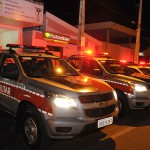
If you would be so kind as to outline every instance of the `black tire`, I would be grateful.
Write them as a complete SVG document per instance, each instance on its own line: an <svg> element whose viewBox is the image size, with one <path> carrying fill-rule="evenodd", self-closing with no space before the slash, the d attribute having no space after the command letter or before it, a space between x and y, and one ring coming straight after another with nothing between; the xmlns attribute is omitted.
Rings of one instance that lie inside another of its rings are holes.
<svg viewBox="0 0 150 150"><path fill-rule="evenodd" d="M129 107L128 100L125 94L121 91L116 90L118 99L118 101L119 113L118 117L122 117L126 115L127 115L127 114L129 111Z"/></svg>
<svg viewBox="0 0 150 150"><path fill-rule="evenodd" d="M48 139L45 128L44 127L43 119L41 113L33 106L27 106L27 107L23 113L23 117L22 117L20 125L21 125L21 131L26 144L30 147L37 150L38 149L43 147L47 145Z"/></svg>

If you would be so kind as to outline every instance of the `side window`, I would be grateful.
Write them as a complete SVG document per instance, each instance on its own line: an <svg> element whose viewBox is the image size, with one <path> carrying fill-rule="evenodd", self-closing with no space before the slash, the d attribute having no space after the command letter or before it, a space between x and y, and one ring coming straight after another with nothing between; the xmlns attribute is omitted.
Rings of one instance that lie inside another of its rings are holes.
<svg viewBox="0 0 150 150"><path fill-rule="evenodd" d="M75 69L79 69L79 61L81 60L77 59L71 59L68 61Z"/></svg>
<svg viewBox="0 0 150 150"><path fill-rule="evenodd" d="M53 67L52 62L51 63L50 59L41 58L39 58L43 60L38 60L37 58L37 62L36 60L38 71L42 74L48 74L52 71Z"/></svg>
<svg viewBox="0 0 150 150"><path fill-rule="evenodd" d="M84 60L82 66L81 73L85 73L90 74L91 70L90 69L90 61L88 60Z"/></svg>
<svg viewBox="0 0 150 150"><path fill-rule="evenodd" d="M133 72L136 73L141 73L136 69L132 68Z"/></svg>
<svg viewBox="0 0 150 150"><path fill-rule="evenodd" d="M102 75L102 71L99 66L97 62L94 60L84 60L82 67L82 68L81 72L84 73L86 73L92 75L97 75L95 76L99 75L98 76Z"/></svg>
<svg viewBox="0 0 150 150"><path fill-rule="evenodd" d="M11 57L5 57L3 61L1 70L0 74L2 77L14 80L17 80L18 78L19 73L17 67L17 66L13 58Z"/></svg>

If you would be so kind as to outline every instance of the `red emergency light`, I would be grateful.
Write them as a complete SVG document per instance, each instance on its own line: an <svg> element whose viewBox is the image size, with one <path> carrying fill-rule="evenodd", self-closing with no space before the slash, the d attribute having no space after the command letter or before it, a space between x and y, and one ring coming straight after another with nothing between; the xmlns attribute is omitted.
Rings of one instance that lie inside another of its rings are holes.
<svg viewBox="0 0 150 150"><path fill-rule="evenodd" d="M140 60L139 65L145 65L147 63L143 61L141 61Z"/></svg>
<svg viewBox="0 0 150 150"><path fill-rule="evenodd" d="M127 63L127 61L125 60L120 60L121 63Z"/></svg>
<svg viewBox="0 0 150 150"><path fill-rule="evenodd" d="M105 52L102 54L107 55L108 55L108 52Z"/></svg>
<svg viewBox="0 0 150 150"><path fill-rule="evenodd" d="M89 49L90 50L85 50L84 52L89 55L93 54L93 51Z"/></svg>

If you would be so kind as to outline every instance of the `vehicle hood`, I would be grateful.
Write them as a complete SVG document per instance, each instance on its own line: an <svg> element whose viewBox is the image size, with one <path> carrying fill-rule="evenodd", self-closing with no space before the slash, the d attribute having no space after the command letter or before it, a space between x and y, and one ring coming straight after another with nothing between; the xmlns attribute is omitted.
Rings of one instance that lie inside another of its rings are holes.
<svg viewBox="0 0 150 150"><path fill-rule="evenodd" d="M131 76L142 80L148 83L150 83L150 76L148 75L146 75L138 73L135 73L131 74Z"/></svg>
<svg viewBox="0 0 150 150"><path fill-rule="evenodd" d="M110 76L111 80L117 81L125 83L145 83L145 81L143 80L141 80L137 78L133 77L120 74L111 74Z"/></svg>
<svg viewBox="0 0 150 150"><path fill-rule="evenodd" d="M100 81L94 80L96 79L89 78L85 76L80 75L78 76L74 76L62 77L44 78L36 78L29 80L30 84L43 89L47 91L53 91L55 92L57 90L68 91L84 93L98 92L104 93L112 91L112 89L107 83Z"/></svg>

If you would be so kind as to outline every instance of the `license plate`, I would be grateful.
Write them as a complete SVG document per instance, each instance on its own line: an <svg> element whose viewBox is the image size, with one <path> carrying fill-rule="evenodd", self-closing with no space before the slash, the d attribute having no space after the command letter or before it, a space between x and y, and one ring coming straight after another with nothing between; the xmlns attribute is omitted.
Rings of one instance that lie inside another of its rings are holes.
<svg viewBox="0 0 150 150"><path fill-rule="evenodd" d="M113 123L113 117L109 117L107 118L103 118L105 119L98 120L98 128L99 128L109 125Z"/></svg>

